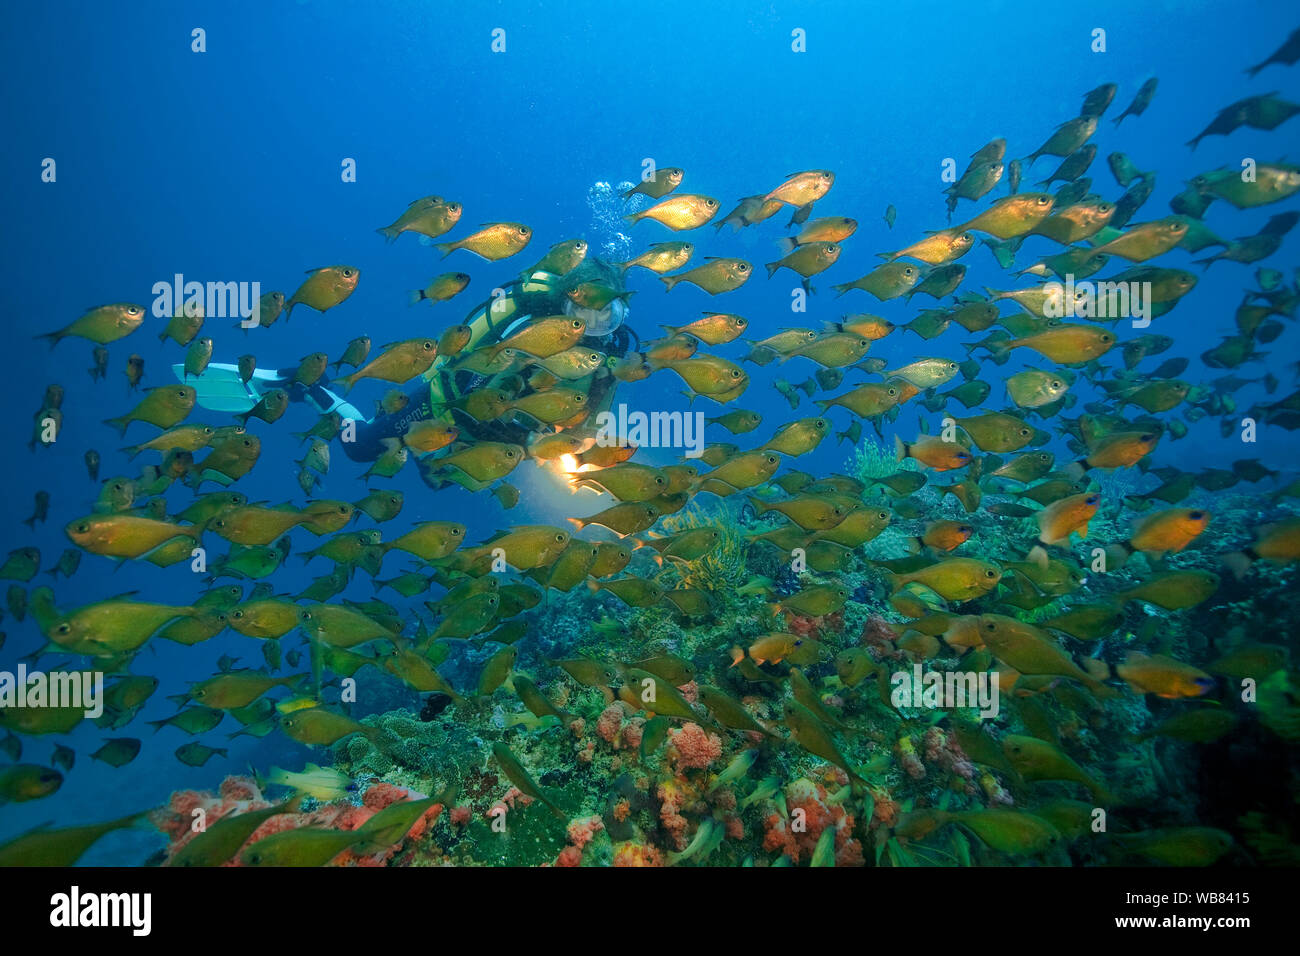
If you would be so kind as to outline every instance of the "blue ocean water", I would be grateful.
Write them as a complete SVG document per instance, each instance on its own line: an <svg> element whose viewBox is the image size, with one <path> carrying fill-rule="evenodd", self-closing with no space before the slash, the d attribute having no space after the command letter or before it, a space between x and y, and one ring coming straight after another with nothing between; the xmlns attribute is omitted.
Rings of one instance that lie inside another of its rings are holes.
<svg viewBox="0 0 1300 956"><path fill-rule="evenodd" d="M1136 220L1157 218L1196 173L1296 153L1296 125L1208 138L1193 152L1184 145L1225 104L1272 89L1300 99L1300 73L1277 65L1250 79L1242 68L1265 58L1295 25L1294 8L1278 2L1105 3L1047 9L1040 3L716 3L685 8L613 3L249 3L46 3L9 10L0 43L5 80L6 147L0 154L5 213L0 354L4 354L5 548L36 544L48 568L67 544L62 526L90 509L97 492L81 461L87 447L102 453L101 477L137 473L117 448L153 432L137 424L122 442L100 422L133 406L122 375L128 353L145 358L145 387L165 383L183 351L158 341L159 319L114 346L107 381L90 382L91 344L72 338L52 349L32 336L64 326L94 304L152 301L152 286L179 273L198 281L255 281L290 294L309 268L347 262L363 273L356 295L324 316L306 309L252 336L210 321L218 362L254 351L263 366L290 366L317 348L334 355L362 332L379 344L441 330L555 242L577 235L622 257L673 236L654 223L622 224L610 188L638 177L644 159L686 169L685 189L718 197L724 209L802 169L834 169L837 183L813 215L850 214L861 224L802 315L790 312L792 274L762 275L718 300L689 285L669 293L646 271L633 272L631 323L644 339L716 307L749 317L751 339L865 310L902 323L919 305L830 291L875 266L877 252L898 248L945 224L940 167L1004 136L1009 156L1026 156L1078 110L1083 93L1107 81L1120 89L1095 138L1094 189L1113 201L1123 193L1106 171L1103 156L1118 149L1158 176L1156 191ZM0 841L45 820L107 819L255 765L298 765L310 753L278 735L218 742L230 752L199 769L179 765L170 752L189 738L166 728L120 771L88 759L105 733L83 726L69 740L79 757L61 791L47 800L0 808ZM374 231L430 192L462 201L467 212L451 239L475 224L508 219L532 225L535 239L520 257L491 265L459 252L445 262L410 235L389 246ZM390 483L408 496L403 520L455 516L477 541L508 523L561 522L573 499L536 479L508 516L492 499L455 489L429 493L411 467ZM1167 356L1193 359L1188 379L1216 377L1196 357L1234 331L1233 313L1256 267L1221 262L1202 274L1195 292L1153 330L1176 340ZM131 591L184 603L203 589L184 564L163 571L87 556L74 579L54 585L60 609ZM222 653L261 665L253 643L229 632L196 648L148 646L146 669L164 680L138 721L172 713L163 696L212 673ZM315 419L298 405L275 428L264 428L260 465L238 486L253 500L301 500L294 477L301 448L286 437ZM691 232L697 253L772 261L789 216L786 210L753 229ZM1216 467L1244 454L1211 416L1154 454L1155 464ZM965 358L958 328L931 342L897 332L871 351L898 366L925 355ZM54 446L30 452L31 418L50 382L65 386L64 426ZM408 307L405 294L449 267L471 272L470 291L448 305ZM1247 211L1216 202L1205 222L1224 238L1250 235L1294 201ZM677 378L659 374L620 390L620 400L644 410L684 408ZM139 862L158 842L135 832L105 838L84 863ZM755 370L744 404L776 423L792 416L769 380L785 369ZM1270 428L1246 456L1289 472L1300 445L1294 434ZM1266 360L1240 370L1249 379L1272 370L1290 390L1295 333L1289 326ZM364 493L359 466L339 455L319 494L355 500ZM5 619L4 667L41 644L34 622ZM969 253L964 291L1007 282L986 248ZM1116 128L1111 121L1149 76L1161 81L1151 108ZM799 466L815 474L842 470L850 447L826 442ZM50 520L29 533L21 523L38 488L51 493ZM311 578L294 557L278 580L282 594L300 590ZM924 411L911 405L892 428L911 438ZM1286 246L1261 264L1291 273L1295 246ZM1045 156L1025 175L1025 190L1060 162ZM32 739L23 758L47 762L52 741ZM1020 253L1019 266L1054 249L1041 238ZM1255 384L1236 393L1241 408L1266 397ZM1192 256L1178 249L1159 263L1185 269ZM1106 52L1091 52L1093 29L1106 30ZM793 30L806 32L806 52L791 51ZM56 181L41 181L44 159L56 161ZM193 29L205 31L206 52L191 50ZM505 53L492 52L493 30L505 30ZM356 182L341 178L344 160L355 160ZM369 583L357 581L346 595L368 598ZM892 231L882 219L889 204L898 210Z"/></svg>

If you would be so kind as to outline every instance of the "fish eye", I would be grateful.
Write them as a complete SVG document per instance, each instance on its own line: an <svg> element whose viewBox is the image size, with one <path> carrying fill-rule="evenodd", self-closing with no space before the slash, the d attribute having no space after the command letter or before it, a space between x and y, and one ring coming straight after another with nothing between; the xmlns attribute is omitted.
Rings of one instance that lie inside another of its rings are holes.
<svg viewBox="0 0 1300 956"><path fill-rule="evenodd" d="M460 536L463 533L461 528L457 526L452 528L450 533L454 537Z"/></svg>
<svg viewBox="0 0 1300 956"><path fill-rule="evenodd" d="M349 268L344 268L342 271L342 275L345 277L351 277L353 273L353 270Z"/></svg>
<svg viewBox="0 0 1300 956"><path fill-rule="evenodd" d="M1051 387L1054 389L1058 389L1063 387L1063 383L1058 380L1053 380L1051 383Z"/></svg>
<svg viewBox="0 0 1300 956"><path fill-rule="evenodd" d="M527 235L529 232L529 228L525 226L520 226L518 231L520 235Z"/></svg>
<svg viewBox="0 0 1300 956"><path fill-rule="evenodd" d="M911 267L906 267L904 271L904 275L908 277L912 276L914 273L914 269Z"/></svg>
<svg viewBox="0 0 1300 956"><path fill-rule="evenodd" d="M878 517L882 520L887 520L889 516L888 512L884 511L880 511L882 512L878 512Z"/></svg>
<svg viewBox="0 0 1300 956"><path fill-rule="evenodd" d="M1052 201L1051 197L1045 196L1040 196L1037 201L1039 205L1045 205Z"/></svg>
<svg viewBox="0 0 1300 956"><path fill-rule="evenodd" d="M986 569L985 576L991 578L996 577L996 572L992 569Z"/></svg>
<svg viewBox="0 0 1300 956"><path fill-rule="evenodd" d="M1198 521L1204 517L1204 513L1200 511L1191 511L1188 516L1191 520Z"/></svg>
<svg viewBox="0 0 1300 956"><path fill-rule="evenodd" d="M80 533L85 533L89 531L90 527L88 523L82 522L76 526L75 530Z"/></svg>
<svg viewBox="0 0 1300 956"><path fill-rule="evenodd" d="M70 624L66 623L59 624L56 630L58 634L65 635L71 632L71 628Z"/></svg>
<svg viewBox="0 0 1300 956"><path fill-rule="evenodd" d="M555 539L558 542L563 542L565 539L565 534L561 532L556 534Z"/></svg>

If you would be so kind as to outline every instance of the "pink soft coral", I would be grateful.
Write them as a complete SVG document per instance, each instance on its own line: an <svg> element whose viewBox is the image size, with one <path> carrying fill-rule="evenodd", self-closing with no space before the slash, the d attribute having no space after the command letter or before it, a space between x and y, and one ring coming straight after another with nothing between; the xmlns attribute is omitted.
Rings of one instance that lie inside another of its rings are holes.
<svg viewBox="0 0 1300 956"><path fill-rule="evenodd" d="M708 767L712 762L720 757L722 752L722 742L717 734L707 733L696 723L688 722L679 729L675 729L670 732L669 745L675 756L675 762L678 770L701 769Z"/></svg>

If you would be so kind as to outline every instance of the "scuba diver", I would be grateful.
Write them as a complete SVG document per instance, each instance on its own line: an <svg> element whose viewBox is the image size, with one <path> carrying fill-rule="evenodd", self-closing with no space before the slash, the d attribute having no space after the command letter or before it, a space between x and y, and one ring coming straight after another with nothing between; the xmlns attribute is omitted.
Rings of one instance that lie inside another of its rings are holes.
<svg viewBox="0 0 1300 956"><path fill-rule="evenodd" d="M591 374L561 384L587 393L588 419L611 407L616 381L611 368L617 360L640 349L639 337L626 323L628 308L624 291L599 309L578 304L574 290L591 282L610 289L623 288L619 268L596 257L586 257L563 277L535 267L474 309L464 321L469 331L468 342L453 356L438 355L429 369L406 384L407 403L392 414L379 410L370 418L329 388L330 380L324 375L310 387L294 381L295 368L255 371L246 383L235 365L210 364L201 376L185 378L184 365L173 365L173 373L196 388L198 404L207 409L242 414L254 408L268 390L281 387L293 401L306 401L322 414L336 413L355 422L354 440L342 443L346 455L354 461L374 461L388 448L390 439L400 440L411 423L435 418L457 428L459 440L504 442L527 447L532 434L553 429L516 410L490 421L479 421L454 404L477 389L495 383L508 385L513 399L535 391L516 370L510 383L463 367L461 360L472 352L504 340L537 319L566 314L585 321L584 336L578 344L601 354L605 359ZM444 487L449 482L422 466L420 475L432 489Z"/></svg>

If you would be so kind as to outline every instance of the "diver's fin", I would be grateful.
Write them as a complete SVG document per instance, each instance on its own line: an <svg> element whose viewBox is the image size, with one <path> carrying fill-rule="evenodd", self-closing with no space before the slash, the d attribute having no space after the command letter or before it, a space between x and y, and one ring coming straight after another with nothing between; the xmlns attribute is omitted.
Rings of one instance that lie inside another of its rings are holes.
<svg viewBox="0 0 1300 956"><path fill-rule="evenodd" d="M262 396L257 386L258 378L257 371L247 384L243 380L237 365L209 364L201 376L186 376L184 364L173 364L172 370L177 379L196 388L196 403L207 410L243 413L254 408Z"/></svg>
<svg viewBox="0 0 1300 956"><path fill-rule="evenodd" d="M287 383L284 371L272 369L255 369L248 382L244 382L237 365L210 364L201 376L186 376L183 364L174 364L171 369L178 379L196 388L196 402L205 409L243 414L254 408L263 396L263 387L286 387ZM305 400L322 414L337 410L344 417L360 422L368 422L368 418L344 399L322 387L306 389Z"/></svg>

